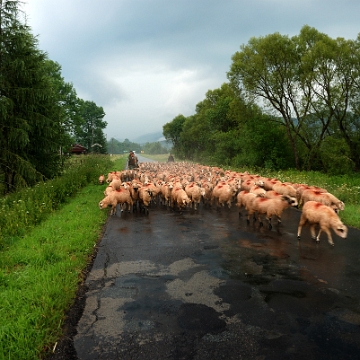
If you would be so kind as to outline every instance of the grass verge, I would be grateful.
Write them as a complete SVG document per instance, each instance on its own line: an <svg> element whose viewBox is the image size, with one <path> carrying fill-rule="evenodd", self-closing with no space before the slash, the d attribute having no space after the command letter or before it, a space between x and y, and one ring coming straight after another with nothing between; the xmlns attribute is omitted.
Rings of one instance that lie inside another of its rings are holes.
<svg viewBox="0 0 360 360"><path fill-rule="evenodd" d="M97 205L103 196L100 185L90 184L79 191L77 195L59 209L51 214L38 226L29 229L25 235L13 237L1 251L0 264L0 314L1 318L0 333L0 360L27 360L43 358L52 351L53 347L61 336L66 313L74 302L79 284L84 280L82 275L94 253L94 247L100 238L108 213L107 211L100 211ZM119 158L113 165L118 169L124 169L125 159Z"/></svg>

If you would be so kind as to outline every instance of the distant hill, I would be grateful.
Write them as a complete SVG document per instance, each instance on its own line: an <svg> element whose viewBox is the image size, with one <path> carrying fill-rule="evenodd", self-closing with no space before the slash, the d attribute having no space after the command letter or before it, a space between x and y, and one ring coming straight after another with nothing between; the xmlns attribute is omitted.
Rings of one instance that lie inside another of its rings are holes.
<svg viewBox="0 0 360 360"><path fill-rule="evenodd" d="M162 133L163 132L157 132L155 133L150 133L134 138L128 139L130 142L142 145L147 143L160 142L162 146L168 149L172 149L172 143L166 141ZM126 139L115 139L122 143Z"/></svg>
<svg viewBox="0 0 360 360"><path fill-rule="evenodd" d="M164 136L163 136L162 132L157 132L155 133L151 133L143 135L133 139L128 139L131 141L135 143L142 144L155 142L165 140Z"/></svg>

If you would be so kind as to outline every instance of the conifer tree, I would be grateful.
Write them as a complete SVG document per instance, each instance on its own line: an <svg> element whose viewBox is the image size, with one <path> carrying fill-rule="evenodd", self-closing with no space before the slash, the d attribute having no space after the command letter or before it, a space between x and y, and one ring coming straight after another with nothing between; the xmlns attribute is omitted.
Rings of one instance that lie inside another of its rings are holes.
<svg viewBox="0 0 360 360"><path fill-rule="evenodd" d="M52 85L45 64L47 60L47 55L37 49L37 42L35 38L30 32L30 28L19 20L19 1L0 0L0 177L4 193L15 190L19 187L32 185L44 178L50 178L58 172L60 164L59 147L60 121L59 123L60 106L57 100L58 94Z"/></svg>

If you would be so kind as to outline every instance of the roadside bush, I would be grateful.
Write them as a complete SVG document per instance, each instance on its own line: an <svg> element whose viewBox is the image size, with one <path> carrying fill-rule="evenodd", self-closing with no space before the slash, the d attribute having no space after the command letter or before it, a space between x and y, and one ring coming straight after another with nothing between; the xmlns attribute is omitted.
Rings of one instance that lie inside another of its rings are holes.
<svg viewBox="0 0 360 360"><path fill-rule="evenodd" d="M58 209L72 197L81 189L87 185L97 183L99 175L107 172L113 164L108 156L85 156L80 159L71 158L66 169L62 175L52 180L38 184L34 187L22 189L21 191L11 194L0 199L0 248L5 245L5 237L23 236L27 230L41 223L49 214Z"/></svg>

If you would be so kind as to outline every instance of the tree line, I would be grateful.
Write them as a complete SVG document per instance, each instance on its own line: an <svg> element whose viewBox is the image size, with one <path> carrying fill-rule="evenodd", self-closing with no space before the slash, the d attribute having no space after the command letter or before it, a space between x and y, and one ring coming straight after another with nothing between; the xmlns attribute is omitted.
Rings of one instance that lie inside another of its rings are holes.
<svg viewBox="0 0 360 360"><path fill-rule="evenodd" d="M69 153L73 143L80 143L91 152L93 144L99 144L97 151L106 153L106 139L102 131L107 125L103 118L105 114L103 108L98 106L92 101L87 101L79 98L73 85L65 81L61 74L61 66L56 62L49 59L46 53L39 49L37 39L31 34L31 29L23 19L24 15L20 8L21 1L16 0L0 0L0 184L0 191L6 194L21 187L31 186L42 180L52 178L58 175L63 169L65 154Z"/></svg>
<svg viewBox="0 0 360 360"><path fill-rule="evenodd" d="M188 158L222 165L267 167L275 169L294 168L301 170L320 170L335 174L349 173L360 170L360 35L354 40L334 39L305 24L298 35L291 37L277 33L261 37L253 37L232 56L232 62L227 75L228 81L219 88L207 92L204 100L197 104L193 115L186 117L180 114L163 126L163 133L166 139L172 142L178 158Z"/></svg>
<svg viewBox="0 0 360 360"><path fill-rule="evenodd" d="M110 154L119 154L128 153L131 151L135 151L139 153L142 151L147 154L165 154L169 152L169 149L165 146L162 145L160 141L154 142L148 142L144 144L140 144L132 142L128 139L123 140L125 141L120 141L112 137L107 143L107 148Z"/></svg>

